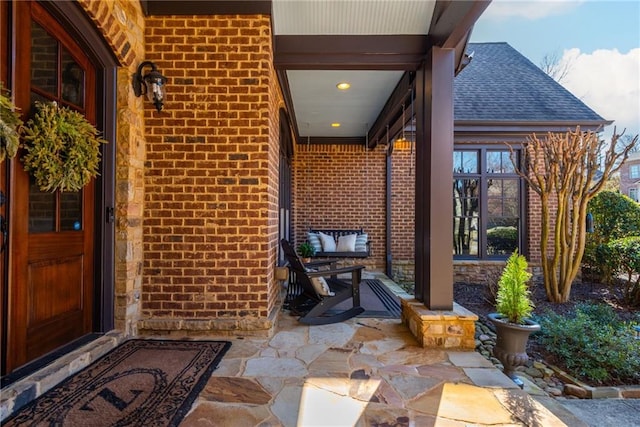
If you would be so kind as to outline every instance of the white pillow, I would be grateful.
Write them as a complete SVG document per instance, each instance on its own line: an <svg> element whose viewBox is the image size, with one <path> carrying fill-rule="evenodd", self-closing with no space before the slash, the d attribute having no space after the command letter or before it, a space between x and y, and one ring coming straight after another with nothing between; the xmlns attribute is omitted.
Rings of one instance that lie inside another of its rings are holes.
<svg viewBox="0 0 640 427"><path fill-rule="evenodd" d="M336 243L333 237L324 233L320 232L319 231L319 236L322 244L322 248L324 252L335 252L336 250Z"/></svg>
<svg viewBox="0 0 640 427"><path fill-rule="evenodd" d="M339 236L336 251L339 252L355 252L356 236L358 235L354 234Z"/></svg>
<svg viewBox="0 0 640 427"><path fill-rule="evenodd" d="M364 233L362 233L357 235L355 245L355 251L358 252L366 252L367 250L367 246L368 234Z"/></svg>
<svg viewBox="0 0 640 427"><path fill-rule="evenodd" d="M336 294L335 293L331 291L324 277L312 277L311 280L313 286L315 290L319 295L324 296L333 296Z"/></svg>

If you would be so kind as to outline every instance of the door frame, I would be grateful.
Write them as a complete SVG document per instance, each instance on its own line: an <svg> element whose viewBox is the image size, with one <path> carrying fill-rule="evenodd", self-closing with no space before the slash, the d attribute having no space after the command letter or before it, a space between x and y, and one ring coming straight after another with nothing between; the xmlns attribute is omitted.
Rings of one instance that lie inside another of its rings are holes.
<svg viewBox="0 0 640 427"><path fill-rule="evenodd" d="M73 2L39 1L38 4L51 14L82 47L96 69L96 107L96 126L109 143L102 145L102 159L99 174L95 181L95 191L94 280L93 332L106 332L114 328L115 272L115 221L114 217L115 201L116 127L116 84L118 61L97 28L78 4ZM9 22L6 47L0 48L1 60L8 66L1 77L5 77L6 86L11 89L15 86L15 65L11 60L16 50L16 14L12 1L3 2L0 18ZM0 263L2 280L2 318L0 322L3 353L8 350L6 345L7 331L10 326L8 314L7 300L10 276L8 270L10 264L11 250L6 250ZM18 160L17 156L0 167L0 183L7 194L6 213L10 212L11 176ZM1 374L6 375L5 357L2 357ZM12 228L9 217L9 241L11 241ZM7 14L5 19L3 13Z"/></svg>

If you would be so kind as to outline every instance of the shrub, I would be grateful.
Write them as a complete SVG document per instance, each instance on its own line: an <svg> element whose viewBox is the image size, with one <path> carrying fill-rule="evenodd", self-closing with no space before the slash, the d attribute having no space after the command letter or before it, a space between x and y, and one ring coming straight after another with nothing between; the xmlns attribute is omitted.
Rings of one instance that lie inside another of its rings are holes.
<svg viewBox="0 0 640 427"><path fill-rule="evenodd" d="M602 191L589 202L589 211L593 214L594 224L594 232L587 235L587 241L585 247L585 251L582 261L583 267L597 275L604 283L611 283L615 274L616 260L612 255L607 245L610 241L631 236L640 236L640 205L625 195L610 191Z"/></svg>
<svg viewBox="0 0 640 427"><path fill-rule="evenodd" d="M612 241L607 246L611 255L611 259L616 260L616 265L615 272L623 273L627 276L624 285L624 297L626 302L631 305L640 305L640 236L633 236Z"/></svg>
<svg viewBox="0 0 640 427"><path fill-rule="evenodd" d="M534 306L529 296L530 294L527 283L532 274L527 271L527 263L526 258L515 251L509 258L499 280L496 299L496 309L499 314L506 318L509 322L522 324L532 313Z"/></svg>
<svg viewBox="0 0 640 427"><path fill-rule="evenodd" d="M632 324L620 320L612 308L603 304L583 304L576 305L575 317L560 315L553 312L546 312L538 319L542 328L536 339L552 354L565 365L566 369L583 381L600 384L614 382L632 384L640 383L640 340L635 340L632 336Z"/></svg>

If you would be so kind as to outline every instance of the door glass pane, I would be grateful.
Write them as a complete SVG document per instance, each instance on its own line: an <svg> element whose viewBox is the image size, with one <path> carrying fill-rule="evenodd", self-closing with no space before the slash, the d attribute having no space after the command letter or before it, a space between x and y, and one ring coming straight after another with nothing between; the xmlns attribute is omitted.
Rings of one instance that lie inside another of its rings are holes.
<svg viewBox="0 0 640 427"><path fill-rule="evenodd" d="M30 183L29 192L29 231L34 233L41 232L50 232L55 230L55 220L56 194L49 192L42 192L32 178Z"/></svg>
<svg viewBox="0 0 640 427"><path fill-rule="evenodd" d="M61 231L78 230L82 230L82 200L81 191L77 192L65 192L61 193Z"/></svg>
<svg viewBox="0 0 640 427"><path fill-rule="evenodd" d="M32 21L32 40L31 63L31 81L32 85L52 96L57 96L57 41L50 36L40 25Z"/></svg>
<svg viewBox="0 0 640 427"><path fill-rule="evenodd" d="M84 92L83 94L84 71L74 60L66 49L63 49L62 54L62 99L82 108L84 107Z"/></svg>

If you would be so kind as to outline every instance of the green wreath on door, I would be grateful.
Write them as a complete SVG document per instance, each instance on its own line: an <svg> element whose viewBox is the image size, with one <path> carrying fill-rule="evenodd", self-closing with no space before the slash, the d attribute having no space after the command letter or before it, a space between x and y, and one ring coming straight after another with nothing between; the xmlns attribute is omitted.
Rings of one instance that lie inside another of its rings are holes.
<svg viewBox="0 0 640 427"><path fill-rule="evenodd" d="M59 107L56 102L36 102L36 115L28 121L24 129L24 148L26 153L22 158L25 168L34 178L41 191L52 192L57 190L74 192L83 188L90 180L98 175L101 155L99 146L107 141L99 137L99 131L79 113L65 107Z"/></svg>

